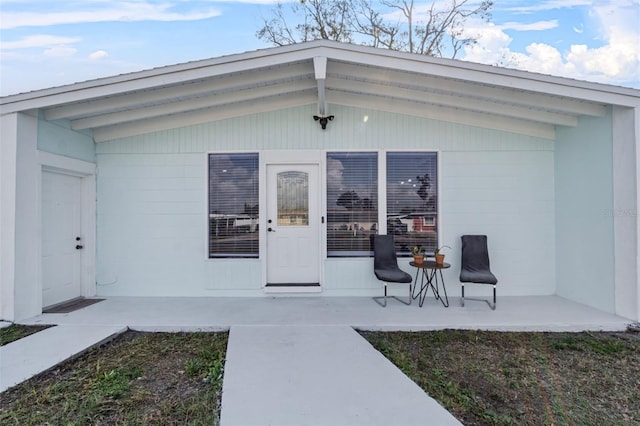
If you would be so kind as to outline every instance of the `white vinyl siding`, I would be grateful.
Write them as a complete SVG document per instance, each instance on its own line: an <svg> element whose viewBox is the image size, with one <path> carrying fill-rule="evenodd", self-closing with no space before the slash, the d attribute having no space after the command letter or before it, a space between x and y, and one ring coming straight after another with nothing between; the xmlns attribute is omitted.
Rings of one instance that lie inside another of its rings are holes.
<svg viewBox="0 0 640 426"><path fill-rule="evenodd" d="M439 160L439 244L453 247L445 253L453 267L443 273L454 290L459 272L459 235L471 233L486 233L489 237L492 267L502 283L501 295L553 294L555 290L554 165L554 142L526 136L387 113L330 105L330 110L336 117L323 132L312 118L316 105L215 122L96 144L98 170L98 295L250 295L263 295L260 278L263 259L208 259L208 152L259 152L265 154L272 150L323 150L327 152L379 152L378 164L386 158L385 152L411 152L437 151ZM379 295L379 284L372 274L370 257L329 257L324 262L323 295ZM383 199L379 216L386 216L386 203ZM408 258L400 258L401 265L409 271Z"/></svg>

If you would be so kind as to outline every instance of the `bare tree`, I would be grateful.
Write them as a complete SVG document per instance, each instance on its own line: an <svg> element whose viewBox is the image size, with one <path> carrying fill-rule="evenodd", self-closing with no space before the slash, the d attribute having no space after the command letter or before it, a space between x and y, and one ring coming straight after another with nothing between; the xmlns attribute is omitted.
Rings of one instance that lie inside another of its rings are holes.
<svg viewBox="0 0 640 426"><path fill-rule="evenodd" d="M351 31L348 24L351 12L349 0L300 0L290 4L291 12L299 20L292 26L287 20L283 4L279 2L273 11L273 17L264 20L264 26L256 32L258 38L278 46L319 39L325 39L346 42L352 42Z"/></svg>
<svg viewBox="0 0 640 426"><path fill-rule="evenodd" d="M257 33L258 38L276 45L284 45L316 39L325 39L369 45L388 49L441 57L447 55L453 58L466 46L477 42L477 37L466 34L464 30L467 19L472 17L489 21L493 0L458 0L438 1L394 0L300 0L290 4L292 19L296 19L298 23L293 26L288 22L283 4L276 5L271 18L264 20L264 25Z"/></svg>

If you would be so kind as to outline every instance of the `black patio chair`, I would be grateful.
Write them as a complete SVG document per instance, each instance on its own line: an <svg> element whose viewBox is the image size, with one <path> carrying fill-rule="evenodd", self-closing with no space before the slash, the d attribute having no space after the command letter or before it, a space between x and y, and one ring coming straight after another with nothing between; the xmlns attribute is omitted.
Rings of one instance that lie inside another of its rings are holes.
<svg viewBox="0 0 640 426"><path fill-rule="evenodd" d="M403 300L395 296L389 296L407 305L411 304L412 297L411 296L412 288L411 284L413 280L411 275L400 269L398 265L396 252L393 235L373 235L374 261L374 272L377 278L383 282L384 290L384 296L372 298L384 308L387 304L387 283L409 283L409 296L408 301ZM379 300L384 299L384 304Z"/></svg>
<svg viewBox="0 0 640 426"><path fill-rule="evenodd" d="M486 235L462 235L462 253L460 279L462 286L462 296L461 303L463 307L465 302L464 287L465 283L484 284L493 285L493 305L488 300L468 298L469 300L484 301L490 306L493 311L496 307L496 287L498 280L490 270L490 266Z"/></svg>

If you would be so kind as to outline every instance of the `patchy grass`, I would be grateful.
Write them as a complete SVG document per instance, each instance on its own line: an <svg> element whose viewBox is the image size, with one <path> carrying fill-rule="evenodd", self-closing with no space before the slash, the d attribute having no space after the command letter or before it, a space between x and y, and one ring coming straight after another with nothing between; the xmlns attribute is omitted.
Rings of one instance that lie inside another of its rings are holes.
<svg viewBox="0 0 640 426"><path fill-rule="evenodd" d="M640 333L511 333L445 330L436 332L402 333L361 332L364 337L466 425L640 425L640 399L638 391L640 372ZM218 424L222 382L228 333L152 333L128 332L109 342L0 394L0 425L62 424L67 425L102 424L153 425L176 424Z"/></svg>
<svg viewBox="0 0 640 426"><path fill-rule="evenodd" d="M511 333L443 330L434 332L398 333L361 332L361 334L428 393L466 425L640 425L640 395L638 382L640 375L640 336L636 333Z"/></svg>
<svg viewBox="0 0 640 426"><path fill-rule="evenodd" d="M52 424L76 425L97 424L157 425L176 424L218 424L222 381L228 333L145 333L129 331L101 347L93 348L83 355L56 367L0 394L0 425L29 425Z"/></svg>
<svg viewBox="0 0 640 426"><path fill-rule="evenodd" d="M27 325L11 324L9 327L0 328L0 346L2 346L18 340L22 338L40 331L53 326L54 325Z"/></svg>

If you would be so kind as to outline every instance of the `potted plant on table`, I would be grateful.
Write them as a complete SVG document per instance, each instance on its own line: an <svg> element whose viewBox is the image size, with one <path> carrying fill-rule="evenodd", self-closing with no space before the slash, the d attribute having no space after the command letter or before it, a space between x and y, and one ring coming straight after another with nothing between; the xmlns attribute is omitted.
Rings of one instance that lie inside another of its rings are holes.
<svg viewBox="0 0 640 426"><path fill-rule="evenodd" d="M414 246L411 248L411 252L414 258L414 263L417 264L422 264L424 260L424 253L425 251L423 247L418 245L419 246Z"/></svg>
<svg viewBox="0 0 640 426"><path fill-rule="evenodd" d="M446 245L444 245L437 248L434 251L434 253L435 261L437 265L442 265L444 262L445 255L441 253L442 248L447 248L451 249L452 248Z"/></svg>

